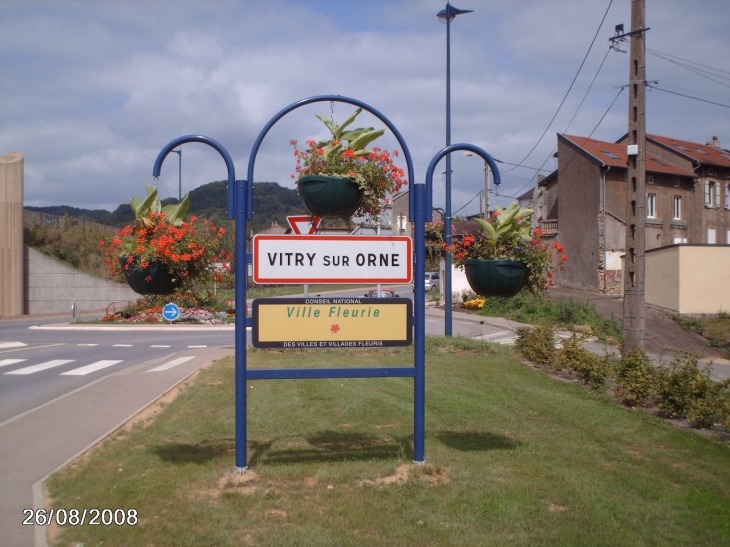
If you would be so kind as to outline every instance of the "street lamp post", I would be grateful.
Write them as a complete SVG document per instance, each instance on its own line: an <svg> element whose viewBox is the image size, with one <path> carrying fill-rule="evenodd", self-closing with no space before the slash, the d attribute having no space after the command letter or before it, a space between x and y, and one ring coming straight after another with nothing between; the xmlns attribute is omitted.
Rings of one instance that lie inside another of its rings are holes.
<svg viewBox="0 0 730 547"><path fill-rule="evenodd" d="M181 146L176 150L172 150L169 152L178 154L179 158L179 194L178 203L182 202L181 189L182 185L181 184L181 162L182 150Z"/></svg>
<svg viewBox="0 0 730 547"><path fill-rule="evenodd" d="M446 24L447 32L446 44L447 48L446 63L446 146L451 146L451 123L450 100L450 22L458 15L472 12L474 10L461 10L452 6L447 2L445 9L439 12L437 16L441 22ZM445 274L444 278L445 290L445 336L452 336L452 278L451 253L447 251L445 257ZM451 215L451 157L446 155L446 197L444 221L444 237L447 247L451 245L452 238L451 231L452 220Z"/></svg>

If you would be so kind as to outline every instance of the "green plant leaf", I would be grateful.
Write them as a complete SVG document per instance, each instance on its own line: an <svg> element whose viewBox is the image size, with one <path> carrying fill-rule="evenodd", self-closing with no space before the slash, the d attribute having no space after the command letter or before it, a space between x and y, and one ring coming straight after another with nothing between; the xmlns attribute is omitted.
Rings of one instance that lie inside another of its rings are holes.
<svg viewBox="0 0 730 547"><path fill-rule="evenodd" d="M162 210L167 216L168 221L175 226L180 226L186 213L189 210L190 204L189 194L186 194L180 204L173 204L165 206Z"/></svg>
<svg viewBox="0 0 730 547"><path fill-rule="evenodd" d="M362 108L358 108L351 116L344 121L341 125L337 126L335 132L334 132L336 140L342 139L342 136L346 127L351 124L362 111Z"/></svg>
<svg viewBox="0 0 730 547"><path fill-rule="evenodd" d="M492 224L482 219L476 218L476 222L481 226L491 239L496 240L497 238L497 234L495 229Z"/></svg>
<svg viewBox="0 0 730 547"><path fill-rule="evenodd" d="M316 114L316 115L327 127L333 135L335 134L336 124L331 119L326 117L326 116L320 114ZM327 141L322 141L325 142Z"/></svg>
<svg viewBox="0 0 730 547"><path fill-rule="evenodd" d="M353 141L349 142L349 148L356 151L363 149L371 142L375 140L384 134L385 130L383 129L369 131L361 135Z"/></svg>

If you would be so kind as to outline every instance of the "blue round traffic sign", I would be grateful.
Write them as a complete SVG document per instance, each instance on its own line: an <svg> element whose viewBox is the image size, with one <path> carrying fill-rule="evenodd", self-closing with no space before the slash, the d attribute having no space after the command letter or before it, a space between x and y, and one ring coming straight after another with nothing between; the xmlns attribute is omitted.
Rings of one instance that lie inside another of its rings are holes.
<svg viewBox="0 0 730 547"><path fill-rule="evenodd" d="M175 303L169 303L164 306L163 311L163 316L166 320L171 321L175 321L180 317L181 313L180 309Z"/></svg>

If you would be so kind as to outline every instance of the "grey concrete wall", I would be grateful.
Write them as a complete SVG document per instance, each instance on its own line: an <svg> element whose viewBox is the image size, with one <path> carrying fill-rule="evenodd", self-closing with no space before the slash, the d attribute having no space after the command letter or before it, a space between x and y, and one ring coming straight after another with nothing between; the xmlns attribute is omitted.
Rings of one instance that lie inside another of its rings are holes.
<svg viewBox="0 0 730 547"><path fill-rule="evenodd" d="M24 194L23 190L24 178L24 155L19 152L12 152L0 156L0 317L19 315L23 313L23 242L22 219Z"/></svg>
<svg viewBox="0 0 730 547"><path fill-rule="evenodd" d="M23 314L71 313L72 304L76 302L77 312L103 310L113 302L135 301L141 297L126 285L103 279L79 272L52 259L31 248L26 246L24 250L25 275L24 286L25 301Z"/></svg>

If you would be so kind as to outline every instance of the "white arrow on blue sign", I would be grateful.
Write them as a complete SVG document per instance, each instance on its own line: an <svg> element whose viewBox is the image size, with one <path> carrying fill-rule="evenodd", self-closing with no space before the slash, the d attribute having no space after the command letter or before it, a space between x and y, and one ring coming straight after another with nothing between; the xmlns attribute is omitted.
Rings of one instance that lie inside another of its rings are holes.
<svg viewBox="0 0 730 547"><path fill-rule="evenodd" d="M166 320L171 321L175 321L180 317L181 313L179 306L173 303L169 303L164 306L163 311L163 316Z"/></svg>

